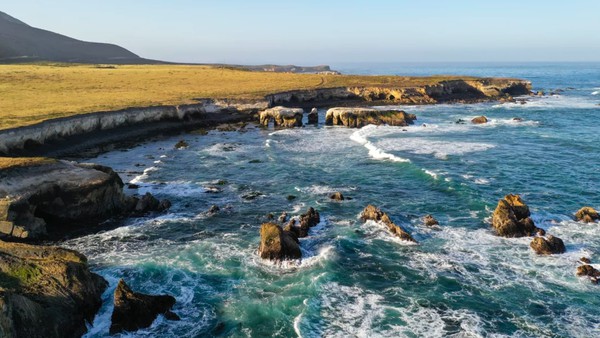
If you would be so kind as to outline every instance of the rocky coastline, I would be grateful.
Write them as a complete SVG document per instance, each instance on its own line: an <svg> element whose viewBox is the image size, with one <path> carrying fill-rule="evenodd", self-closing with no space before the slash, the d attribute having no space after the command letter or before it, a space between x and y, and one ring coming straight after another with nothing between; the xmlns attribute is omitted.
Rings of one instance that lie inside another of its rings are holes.
<svg viewBox="0 0 600 338"><path fill-rule="evenodd" d="M86 332L86 323L92 321L101 304L101 295L107 287L107 282L88 268L86 257L76 252L60 248L14 242L36 242L46 238L60 238L73 227L91 229L103 221L120 217L133 217L150 212L161 212L169 208L171 202L158 200L151 195L133 196L125 195L123 181L111 168L62 160L50 160L39 164L0 169L0 280L0 328L4 336L57 337L62 336L77 337ZM437 86L418 88L339 88L274 94L258 101L231 101L205 100L195 105L127 109L119 112L96 113L49 121L29 127L0 131L0 153L11 155L48 151L47 144L65 148L65 143L83 135L98 133L98 138L85 145L115 140L101 135L122 130L131 131L116 138L143 137L150 132L215 126L219 124L259 120L266 127L272 119L278 127L297 127L302 125L303 107L329 105L342 102L343 107L333 108L327 114L325 124L358 127L368 124L385 124L401 126L412 124L418 117L401 111L385 111L361 108L348 108L382 101L406 104L433 104L443 102L479 102L489 100L510 99L514 95L530 94L530 83L514 80L498 83L482 81L455 81ZM301 238L310 236L310 229L321 222L317 209L309 208L307 212L288 221L288 214L281 215L278 222L270 221L261 225L258 254L261 258L277 262L302 259ZM560 254L567 250L561 239L547 234L532 222L528 205L517 195L508 195L500 200L492 216L492 226L498 235L506 237L533 237L530 247L539 255ZM174 297L146 295L132 291L122 280L115 291L112 333L131 331L151 325L159 314L174 321L180 318L170 310L175 303ZM388 214L369 204L362 212L360 218L383 226L393 237L414 244L419 242ZM590 208L582 208L575 219L585 222L598 222L598 213ZM600 274L588 264L579 267L577 273L596 281ZM424 226L439 227L439 222L430 214L422 218ZM329 198L338 202L347 199L339 192ZM183 142L176 147L187 148Z"/></svg>

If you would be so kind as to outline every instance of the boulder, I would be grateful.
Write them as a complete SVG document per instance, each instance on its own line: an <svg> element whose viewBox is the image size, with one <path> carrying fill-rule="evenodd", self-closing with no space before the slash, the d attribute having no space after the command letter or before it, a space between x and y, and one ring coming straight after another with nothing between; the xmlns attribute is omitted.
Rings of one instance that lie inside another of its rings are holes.
<svg viewBox="0 0 600 338"><path fill-rule="evenodd" d="M288 218L288 214L285 212L283 212L279 217L278 219L279 223L284 223L286 222Z"/></svg>
<svg viewBox="0 0 600 338"><path fill-rule="evenodd" d="M292 259L301 259L301 251L297 240L293 234L289 231L285 231L278 225L274 223L265 223L261 225L260 235L261 239L259 249L260 258L278 261Z"/></svg>
<svg viewBox="0 0 600 338"><path fill-rule="evenodd" d="M412 242L416 242L416 240L404 229L400 226L393 223L387 213L383 212L378 208L372 205L368 205L361 214L361 219L364 221L371 220L385 224L390 232L401 239Z"/></svg>
<svg viewBox="0 0 600 338"><path fill-rule="evenodd" d="M330 195L330 199L337 201L343 201L345 199L342 193L340 192L334 192L334 193Z"/></svg>
<svg viewBox="0 0 600 338"><path fill-rule="evenodd" d="M139 329L148 327L152 324L159 314L163 314L167 320L180 320L179 316L170 311L176 302L175 298L169 295L150 295L134 292L130 288L121 278L114 293L114 309L111 318L110 334L114 334L126 331L135 331Z"/></svg>
<svg viewBox="0 0 600 338"><path fill-rule="evenodd" d="M325 125L342 125L348 127L360 128L369 124L380 125L385 124L393 126L406 126L414 123L417 118L414 114L407 114L406 112L397 110L382 110L363 108L337 107L329 109L326 113Z"/></svg>
<svg viewBox="0 0 600 338"><path fill-rule="evenodd" d="M320 221L320 216L318 212L314 208L310 207L304 215L303 213L300 217L300 223L301 227L305 227L308 228L316 226Z"/></svg>
<svg viewBox="0 0 600 338"><path fill-rule="evenodd" d="M600 220L600 216L599 214L594 208L590 207L584 207L582 208L576 212L575 217L576 220L581 222L588 223L592 223L598 220Z"/></svg>
<svg viewBox="0 0 600 338"><path fill-rule="evenodd" d="M580 261L584 263L589 264L591 263L591 260L589 258L585 257L582 257L581 256Z"/></svg>
<svg viewBox="0 0 600 338"><path fill-rule="evenodd" d="M589 277L592 282L592 283L597 284L600 279L600 271L596 269L592 266L588 264L583 264L585 265L578 266L576 272L577 276L585 276Z"/></svg>
<svg viewBox="0 0 600 338"><path fill-rule="evenodd" d="M546 238L542 237L535 237L530 244L530 247L538 254L544 255L565 253L566 249L563 242L560 238L552 236L553 235L548 235Z"/></svg>
<svg viewBox="0 0 600 338"><path fill-rule="evenodd" d="M308 115L308 124L312 124L317 125L318 123L318 111L316 108L312 108Z"/></svg>
<svg viewBox="0 0 600 338"><path fill-rule="evenodd" d="M189 145L185 140L181 140L177 142L174 147L176 148L174 149L180 149L189 147Z"/></svg>
<svg viewBox="0 0 600 338"><path fill-rule="evenodd" d="M488 123L488 119L484 116L480 116L472 119L471 122L474 124L483 124Z"/></svg>
<svg viewBox="0 0 600 338"><path fill-rule="evenodd" d="M165 211L171 207L171 202L168 200L162 200L160 201L150 193L148 192L140 198L134 197L135 207L132 212L136 215L143 215L150 212L161 212Z"/></svg>
<svg viewBox="0 0 600 338"><path fill-rule="evenodd" d="M519 195L509 194L499 201L492 218L492 224L498 235L505 237L515 237L532 236L536 234L544 234L543 230L536 227L530 217L530 212L528 207L523 201Z"/></svg>
<svg viewBox="0 0 600 338"><path fill-rule="evenodd" d="M432 215L428 214L429 215L424 216L423 221L426 226L432 226L439 225L439 223Z"/></svg>
<svg viewBox="0 0 600 338"><path fill-rule="evenodd" d="M275 127L302 127L303 108L290 108L279 106L262 111L259 115L260 124L266 127L272 119Z"/></svg>
<svg viewBox="0 0 600 338"><path fill-rule="evenodd" d="M75 251L49 246L38 246L0 241L0 337L13 338L23 337L36 338L80 337L87 331L86 322L92 322L102 303L101 297L108 284L103 278L89 271L86 257Z"/></svg>

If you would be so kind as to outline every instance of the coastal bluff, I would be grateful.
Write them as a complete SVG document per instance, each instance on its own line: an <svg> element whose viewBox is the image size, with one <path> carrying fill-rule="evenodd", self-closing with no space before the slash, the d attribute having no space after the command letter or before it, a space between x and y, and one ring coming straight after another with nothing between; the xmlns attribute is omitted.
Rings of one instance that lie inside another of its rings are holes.
<svg viewBox="0 0 600 338"><path fill-rule="evenodd" d="M108 144L136 138L141 138L159 133L201 127L207 127L225 123L248 121L258 121L259 112L277 106L303 108L341 105L346 106L366 106L376 104L425 104L448 103L471 103L511 98L513 96L531 94L531 82L524 80L496 78L468 78L464 80L454 78L436 81L425 77L422 84L407 81L406 86L392 85L357 85L341 87L294 90L264 95L260 98L234 99L196 99L196 103L183 105L171 105L144 107L135 107L112 111L93 112L52 119L31 125L0 130L0 156L58 156L103 144Z"/></svg>

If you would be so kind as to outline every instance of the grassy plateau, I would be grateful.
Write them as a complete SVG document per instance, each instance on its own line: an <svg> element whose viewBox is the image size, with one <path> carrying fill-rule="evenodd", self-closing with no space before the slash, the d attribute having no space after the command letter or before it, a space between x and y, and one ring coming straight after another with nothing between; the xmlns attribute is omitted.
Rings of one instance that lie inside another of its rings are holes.
<svg viewBox="0 0 600 338"><path fill-rule="evenodd" d="M66 64L22 64L20 65L0 65L0 129L5 129L34 124L45 120L79 114L101 111L115 110L132 107L194 103L194 98L237 98L244 99L261 98L268 94L299 89L324 88L347 86L385 86L404 87L421 86L459 77L442 76L432 77L370 76L305 74L258 72L218 67L194 65L129 65L125 66Z"/></svg>

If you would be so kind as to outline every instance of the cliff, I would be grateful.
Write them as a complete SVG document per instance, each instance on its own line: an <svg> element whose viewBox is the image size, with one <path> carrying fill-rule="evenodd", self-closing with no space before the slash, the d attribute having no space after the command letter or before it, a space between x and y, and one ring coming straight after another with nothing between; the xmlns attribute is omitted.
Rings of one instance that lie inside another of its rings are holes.
<svg viewBox="0 0 600 338"><path fill-rule="evenodd" d="M0 155L27 155L62 156L66 147L85 147L104 142L115 142L130 138L154 134L165 131L182 129L197 126L208 126L226 122L251 121L259 111L275 106L306 107L341 105L406 104L431 104L453 102L471 103L509 98L516 95L526 95L530 93L531 83L523 80L509 79L484 78L464 80L453 79L421 86L402 87L398 86L356 86L290 91L266 95L264 99L252 100L233 100L201 99L195 104L172 106L160 106L141 108L131 108L115 111L92 113L50 120L30 126L0 130ZM52 147L53 141L58 147Z"/></svg>

